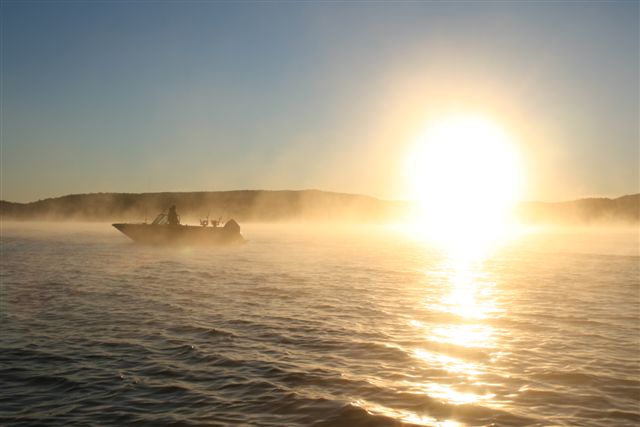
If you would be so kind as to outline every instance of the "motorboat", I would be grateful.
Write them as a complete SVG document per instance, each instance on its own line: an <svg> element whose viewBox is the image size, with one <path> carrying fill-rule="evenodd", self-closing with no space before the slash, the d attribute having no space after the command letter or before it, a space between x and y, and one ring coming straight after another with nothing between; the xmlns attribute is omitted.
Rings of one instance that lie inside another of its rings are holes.
<svg viewBox="0 0 640 427"><path fill-rule="evenodd" d="M200 226L181 224L179 218L175 213L175 206L171 207L168 213L160 213L151 224L145 223L117 223L111 224L117 229L135 242L144 244L163 245L224 244L236 244L246 242L241 233L239 224L235 220L230 219L224 223L218 220L210 221L206 219L200 221Z"/></svg>

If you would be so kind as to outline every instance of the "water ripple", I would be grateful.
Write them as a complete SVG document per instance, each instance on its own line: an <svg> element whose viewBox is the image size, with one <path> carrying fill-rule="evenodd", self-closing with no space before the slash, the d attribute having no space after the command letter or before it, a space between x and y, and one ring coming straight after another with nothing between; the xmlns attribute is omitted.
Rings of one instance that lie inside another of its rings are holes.
<svg viewBox="0 0 640 427"><path fill-rule="evenodd" d="M392 239L373 234L281 233L281 229L256 228L250 243L239 249L173 250L132 245L96 226L68 236L42 228L38 233L23 227L3 232L0 277L0 424L9 426L46 425L150 425L211 426L236 424L266 426L398 426L402 425L455 426L518 426L541 425L632 426L640 424L640 335L637 257L572 253L554 254L514 248L475 266L456 266L414 240Z"/></svg>

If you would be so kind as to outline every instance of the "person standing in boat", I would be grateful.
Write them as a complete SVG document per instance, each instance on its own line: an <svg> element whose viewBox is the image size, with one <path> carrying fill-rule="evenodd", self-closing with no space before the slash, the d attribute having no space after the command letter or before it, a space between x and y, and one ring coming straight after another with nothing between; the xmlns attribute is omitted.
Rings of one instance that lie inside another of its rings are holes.
<svg viewBox="0 0 640 427"><path fill-rule="evenodd" d="M168 215L168 221L170 225L179 225L179 218L176 211L176 207L177 206L173 205L169 208Z"/></svg>

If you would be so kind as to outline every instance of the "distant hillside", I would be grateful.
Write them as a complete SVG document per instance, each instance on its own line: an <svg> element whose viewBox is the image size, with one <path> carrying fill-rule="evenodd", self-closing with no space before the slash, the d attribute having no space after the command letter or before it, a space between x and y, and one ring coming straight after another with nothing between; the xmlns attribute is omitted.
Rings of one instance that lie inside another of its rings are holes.
<svg viewBox="0 0 640 427"><path fill-rule="evenodd" d="M331 220L374 221L384 221L393 218L398 214L407 210L407 203L384 201L372 197L310 190L298 191L246 191L199 192L149 193L136 194L128 193L102 193L71 195L25 203L0 202L0 216L4 219L27 220L78 220L101 221L142 221L145 217L150 221L158 214L174 204L182 218L191 220L205 217L209 214L212 218L234 219L241 221Z"/></svg>
<svg viewBox="0 0 640 427"><path fill-rule="evenodd" d="M520 204L518 208L518 217L526 223L541 224L600 224L604 223L623 224L637 224L640 220L640 194L634 194L613 199L605 198L589 198L572 201L555 203L533 202L525 202Z"/></svg>
<svg viewBox="0 0 640 427"><path fill-rule="evenodd" d="M406 202L386 201L367 196L309 190L299 191L245 191L150 193L103 193L71 195L28 203L14 203L0 200L0 217L5 220L52 220L125 221L139 222L146 218L150 221L174 203L183 219L192 222L209 214L211 218L235 219L242 222L305 221L349 221L382 222L403 220L412 208L412 203ZM592 198L559 203L525 202L518 206L517 215L523 222L531 224L559 224L582 225L612 223L636 224L640 222L640 193L614 199ZM473 207L468 209L472 216Z"/></svg>

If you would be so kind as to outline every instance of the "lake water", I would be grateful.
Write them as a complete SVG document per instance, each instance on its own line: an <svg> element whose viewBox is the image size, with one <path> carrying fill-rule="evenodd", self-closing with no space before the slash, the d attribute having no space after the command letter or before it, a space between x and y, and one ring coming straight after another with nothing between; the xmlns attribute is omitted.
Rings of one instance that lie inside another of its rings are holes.
<svg viewBox="0 0 640 427"><path fill-rule="evenodd" d="M640 276L637 232L564 232L528 234L513 241L482 262L464 262L447 257L427 243L390 228L321 228L245 225L243 232L250 242L240 247L172 249L134 245L109 225L1 224L0 329L0 425L142 425L383 426L404 425L455 426L547 426L631 426L640 424Z"/></svg>

